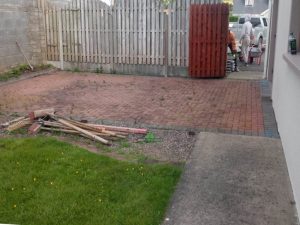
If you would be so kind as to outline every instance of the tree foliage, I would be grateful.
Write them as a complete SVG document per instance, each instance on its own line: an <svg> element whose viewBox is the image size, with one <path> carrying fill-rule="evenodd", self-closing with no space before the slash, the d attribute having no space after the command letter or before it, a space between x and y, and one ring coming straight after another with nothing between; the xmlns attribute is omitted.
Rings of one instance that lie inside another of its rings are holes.
<svg viewBox="0 0 300 225"><path fill-rule="evenodd" d="M165 7L169 6L174 0L160 0Z"/></svg>

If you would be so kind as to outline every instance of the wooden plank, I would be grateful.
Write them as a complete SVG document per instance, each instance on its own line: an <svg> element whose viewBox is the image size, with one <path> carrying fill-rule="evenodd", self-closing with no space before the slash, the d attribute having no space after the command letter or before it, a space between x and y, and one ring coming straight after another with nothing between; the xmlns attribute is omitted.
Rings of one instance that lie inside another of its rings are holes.
<svg viewBox="0 0 300 225"><path fill-rule="evenodd" d="M182 58L181 61L181 66L185 67L188 66L186 62L187 62L187 51L186 51L188 47L187 32L187 25L189 20L186 20L186 16L187 12L186 13L187 7L186 9L187 3L187 1L183 0L182 1L182 15L181 19L182 29L181 49Z"/></svg>
<svg viewBox="0 0 300 225"><path fill-rule="evenodd" d="M119 1L117 6L118 16L117 24L119 37L118 42L118 63L122 63L122 25L121 8L121 1Z"/></svg>
<svg viewBox="0 0 300 225"><path fill-rule="evenodd" d="M207 38L207 33L208 25L206 4L203 4L201 8L202 8L201 13L201 19L200 17L201 25L200 29L201 35L200 33L201 40L199 48L200 49L195 56L196 58L198 53L199 66L201 66L197 72L197 77L199 77L203 76L206 72L208 66L207 62L209 61L207 59L202 57L200 58L203 54L205 51L208 55L210 53L206 52L208 48L207 43L206 45L205 41ZM206 32L203 32L204 31Z"/></svg>
<svg viewBox="0 0 300 225"><path fill-rule="evenodd" d="M178 30L179 32L177 21L178 14L177 12L178 4L177 6L178 0L177 0L173 2L172 9L172 14L173 26L173 38L172 61L172 65L175 66L176 66L177 56L178 38Z"/></svg>
<svg viewBox="0 0 300 225"><path fill-rule="evenodd" d="M93 29L93 8L92 4L93 0L88 0L88 15L89 31L89 39L90 55L90 61L91 63L94 62L94 46Z"/></svg>
<svg viewBox="0 0 300 225"><path fill-rule="evenodd" d="M87 135L89 137L94 140L96 140L104 144L108 145L109 143L108 141L102 138L97 136L90 132L76 126L62 119L56 118L55 118L57 121L61 123L70 128L80 132L83 134ZM53 116L52 118L54 118Z"/></svg>
<svg viewBox="0 0 300 225"><path fill-rule="evenodd" d="M78 11L77 16L77 25L78 33L77 31L78 35L78 62L82 62L83 58L82 45L82 31L81 16L82 16L81 13L81 2L80 0L76 0L77 3L76 3Z"/></svg>
<svg viewBox="0 0 300 225"><path fill-rule="evenodd" d="M134 10L133 9L134 5L133 4L133 0L130 0L128 3L129 22L128 26L129 32L128 45L129 43L129 64L134 64L134 46L133 42L134 38L134 26L133 28L134 23L134 19L133 14Z"/></svg>
<svg viewBox="0 0 300 225"><path fill-rule="evenodd" d="M45 15L46 31L46 42L47 56L47 60L50 61L51 59L51 53L50 46L49 46L51 42L50 37L51 39L50 32L49 16L49 11L48 7L45 11Z"/></svg>
<svg viewBox="0 0 300 225"><path fill-rule="evenodd" d="M102 63L101 60L101 54L102 56L101 47L101 31L100 20L101 12L100 12L101 10L99 2L96 2L95 8L96 12L96 24L95 28L96 26L96 30L97 34L96 32L97 38L94 40L97 40L97 63Z"/></svg>
<svg viewBox="0 0 300 225"><path fill-rule="evenodd" d="M211 65L210 69L211 77L216 77L217 75L215 71L216 63L215 65L216 55L216 48L220 46L219 45L217 38L216 40L216 22L215 24L216 18L216 12L215 14L216 9L215 4L211 4L210 6L211 10L209 17L211 18L211 40L210 38L211 53L210 55Z"/></svg>
<svg viewBox="0 0 300 225"><path fill-rule="evenodd" d="M65 17L66 15L66 41L67 49L66 47L67 53L66 51L67 55L67 61L71 62L72 61L71 48L71 34L70 29L71 31L70 26L70 9L68 5L66 7Z"/></svg>
<svg viewBox="0 0 300 225"><path fill-rule="evenodd" d="M191 51L189 53L190 63L188 69L189 67L189 75L192 77L194 77L194 65L193 61L194 57L194 44L193 40L194 36L194 29L193 29L195 25L193 24L195 23L194 6L190 6L189 11L190 9L190 13L189 24L190 24L189 29L189 48Z"/></svg>
<svg viewBox="0 0 300 225"><path fill-rule="evenodd" d="M97 15L98 7L97 7L99 3L98 0L94 0L93 2L94 2L93 6L94 6L93 10L94 12L93 16L94 30L94 45L95 51L94 49L95 53L94 62L98 64L99 62L99 58L98 60L99 55L98 48L99 50L98 46L99 42L98 44L98 26Z"/></svg>
<svg viewBox="0 0 300 225"><path fill-rule="evenodd" d="M121 35L122 33L121 42L121 60L122 64L125 63L126 63L126 26L125 28L126 20L127 19L125 13L124 1L120 1L120 6L121 22Z"/></svg>
<svg viewBox="0 0 300 225"><path fill-rule="evenodd" d="M112 18L112 27L111 31L112 29L111 36L112 34L111 38L113 41L113 45L112 45L113 47L111 53L110 51L111 58L110 56L111 61L113 64L114 66L114 63L117 63L117 24L116 26L117 20L117 16L116 7L113 7L112 10L113 10L112 13L113 17Z"/></svg>
<svg viewBox="0 0 300 225"><path fill-rule="evenodd" d="M226 62L227 44L227 40L228 24L229 8L227 4L222 4L223 11L222 22L222 31L221 36L222 38L221 43L222 41L221 56L221 64L222 72L221 76L224 77L226 74Z"/></svg>
<svg viewBox="0 0 300 225"><path fill-rule="evenodd" d="M103 45L105 36L104 25L104 16L105 10L104 8L100 8L100 22L99 26L100 30L100 35L99 39L100 47L101 52L100 63L103 64L106 62L105 59L105 54L104 43Z"/></svg>
<svg viewBox="0 0 300 225"><path fill-rule="evenodd" d="M190 45L188 44L190 40L189 36L190 34L190 23L191 25L190 15L191 10L190 9L190 0L186 0L186 21L190 21L188 24L187 22L186 33L186 40L185 38L186 44L185 43L186 47L186 54L187 58L186 61L186 65L189 66L189 61L190 55L189 53L190 49Z"/></svg>
<svg viewBox="0 0 300 225"><path fill-rule="evenodd" d="M160 54L161 43L160 40L160 21L161 15L162 13L160 12L161 8L159 3L157 3L157 8L155 14L155 39L154 43L155 55L155 64L161 65ZM161 29L163 29L162 26Z"/></svg>
<svg viewBox="0 0 300 225"><path fill-rule="evenodd" d="M46 109L42 109L33 111L29 113L28 112L28 116L32 121L36 119L45 117L49 115L49 114L53 114L55 113L55 109L53 108L48 108Z"/></svg>
<svg viewBox="0 0 300 225"><path fill-rule="evenodd" d="M94 45L93 28L93 8L92 4L93 0L88 0L88 16L89 32L89 39L90 55L90 62L94 62Z"/></svg>
<svg viewBox="0 0 300 225"><path fill-rule="evenodd" d="M91 3L92 9L91 13L92 23L92 30L93 46L92 48L93 52L93 58L92 62L95 63L97 63L97 56L98 52L97 41L96 22L97 22L96 13L96 9L95 2L96 4L95 0L90 1Z"/></svg>
<svg viewBox="0 0 300 225"><path fill-rule="evenodd" d="M108 20L110 11L107 9L105 13L104 23L105 27L105 36L104 43L103 43L105 48L106 56L107 63L109 63L112 58L113 62L113 63L117 63L116 53L117 43L117 34L116 21L117 17L116 13L117 13L115 6L112 10L113 19L112 22L111 32L110 34L109 27L109 22ZM106 45L106 44L111 36L113 43L111 51L110 52L109 46ZM112 36L109 35L111 34Z"/></svg>
<svg viewBox="0 0 300 225"><path fill-rule="evenodd" d="M151 57L150 64L154 65L156 63L155 58L155 49L156 51L155 44L155 36L156 32L155 28L157 18L155 16L155 12L157 9L157 7L155 7L155 1L149 1L151 2L149 6L150 8L151 15L150 19L151 23L151 35L150 48L151 54L150 59Z"/></svg>
<svg viewBox="0 0 300 225"><path fill-rule="evenodd" d="M49 37L48 35L49 39L48 47L49 51L48 56L49 56L49 60L52 61L52 41L53 43L52 39L53 41L52 32L52 10L53 9L49 8L48 13L48 20L49 24L48 24L49 26L48 27Z"/></svg>
<svg viewBox="0 0 300 225"><path fill-rule="evenodd" d="M193 74L194 77L198 77L199 73L198 65L199 67L200 65L200 70L202 67L200 59L197 60L198 49L198 45L202 44L202 28L200 23L203 23L203 10L201 6L198 7L196 4L195 6L193 6L194 19L193 26L192 28L194 33L192 37L193 46L192 47L192 57L193 63L192 61L193 71L194 69Z"/></svg>
<svg viewBox="0 0 300 225"><path fill-rule="evenodd" d="M60 8L58 15L58 25L59 41L59 52L60 68L62 70L64 70L64 60L63 53L64 55L63 50L63 42L62 25L62 11Z"/></svg>
<svg viewBox="0 0 300 225"><path fill-rule="evenodd" d="M127 61L126 59L126 64L130 64L131 63L130 56L130 24L131 20L130 13L130 4L132 1L128 0L130 1L125 2L126 6L125 4L126 16L126 55Z"/></svg>
<svg viewBox="0 0 300 225"><path fill-rule="evenodd" d="M77 0L79 1L80 11L80 34L79 38L80 42L81 61L79 62L85 62L85 43L84 26L85 22L84 21L84 1L82 0Z"/></svg>
<svg viewBox="0 0 300 225"><path fill-rule="evenodd" d="M108 46L105 45L106 41L108 38L107 24L108 20L107 15L108 11L105 7L105 11L104 9L103 14L104 12L103 17L102 25L103 33L102 44L102 48L104 53L103 54L103 63L107 63L109 62L108 55L109 57L109 52L107 50ZM113 37L114 35L112 42L113 40L112 50L112 54L114 54L115 40L115 30L112 31ZM113 27L115 27L115 7L114 7L112 12L113 22ZM114 59L113 57L113 61L114 63Z"/></svg>
<svg viewBox="0 0 300 225"><path fill-rule="evenodd" d="M84 15L85 19L85 34L86 50L86 62L90 62L90 46L89 31L90 33L89 26L89 11L88 0L84 0L84 5L85 11L84 9L85 13Z"/></svg>
<svg viewBox="0 0 300 225"><path fill-rule="evenodd" d="M66 55L67 53L67 41L66 26L66 7L65 7L63 8L62 9L62 16L61 14L62 20L62 26L63 42L63 57L64 61L67 61Z"/></svg>
<svg viewBox="0 0 300 225"><path fill-rule="evenodd" d="M55 61L55 56L54 47L55 43L54 36L54 10L55 9L51 8L50 21L51 31L50 29L51 35L51 60L54 61Z"/></svg>
<svg viewBox="0 0 300 225"><path fill-rule="evenodd" d="M137 1L139 0L133 0L134 6L133 5L134 11L133 9L134 16L133 14L134 21L133 28L134 32L133 36L134 35L133 43L134 47L134 64L138 64L138 40L139 42L138 37L139 33L138 32L138 5Z"/></svg>
<svg viewBox="0 0 300 225"><path fill-rule="evenodd" d="M76 31L75 27L76 19L76 15L75 4L75 0L71 0L70 7L70 21L71 27L70 25L71 30L71 34L72 54L72 62L76 62L77 61L76 58L77 57L76 50L76 43L75 39Z"/></svg>
<svg viewBox="0 0 300 225"><path fill-rule="evenodd" d="M144 26L145 28L144 19L144 0L139 0L140 3L139 8L139 21L140 19L139 28L139 36L140 40L139 47L139 64L144 64L144 54L145 56L144 49L145 51L144 44Z"/></svg>
<svg viewBox="0 0 300 225"><path fill-rule="evenodd" d="M217 31L216 38L219 44L216 50L216 74L222 74L222 69L221 67L222 65L220 60L221 56L221 34L222 28L221 30L222 18L222 8L219 4L217 7L216 20L216 29Z"/></svg>
<svg viewBox="0 0 300 225"><path fill-rule="evenodd" d="M146 40L147 42L146 38L147 34L146 35L147 23L146 19L147 21L146 8L146 0L139 0L142 1L142 22L143 20L142 32L143 36L142 34L143 41L142 42L143 45L142 49L143 47L142 55L143 53L142 62L144 64L146 64L146 56L147 52L146 51L147 45Z"/></svg>
<svg viewBox="0 0 300 225"><path fill-rule="evenodd" d="M68 39L67 22L67 6L64 6L63 10L62 11L62 21L63 37L63 45L64 51L63 49L64 53L64 61L68 61Z"/></svg>
<svg viewBox="0 0 300 225"><path fill-rule="evenodd" d="M177 54L177 59L176 65L179 66L181 65L181 44L182 32L181 19L182 13L182 9L181 0L177 0L178 2L178 4L176 8L177 20L177 51L176 56Z"/></svg>
<svg viewBox="0 0 300 225"><path fill-rule="evenodd" d="M171 7L175 4L173 2L172 5L168 7L169 13L167 15L167 36L164 38L168 41L166 43L167 51L167 55L165 56L167 60L167 65L172 65L172 58L173 52L172 52L174 45L173 47L174 40L173 31L172 33L172 28L175 24L174 23L174 19L173 7Z"/></svg>
<svg viewBox="0 0 300 225"><path fill-rule="evenodd" d="M210 5L206 4L206 15L207 21L206 38L206 53L209 54L206 58L207 59L206 64L207 64L205 74L205 76L210 77L211 77L211 56L210 56L212 53L212 45L211 41L212 35L211 37L212 29L212 25L211 21L212 19L210 13L211 15L211 9Z"/></svg>
<svg viewBox="0 0 300 225"><path fill-rule="evenodd" d="M54 7L54 41L55 39L54 50L55 57L54 59L55 61L59 61L59 47L58 30L58 9L55 5Z"/></svg>
<svg viewBox="0 0 300 225"><path fill-rule="evenodd" d="M164 55L165 47L165 39L164 41L165 32L167 32L165 25L165 14L161 12L160 15L161 19L160 17L160 27L161 27L159 35L160 36L159 39L160 44L159 53L160 61L160 65L164 65L165 64L165 60L167 60L165 54ZM162 10L162 7L159 9Z"/></svg>
<svg viewBox="0 0 300 225"><path fill-rule="evenodd" d="M73 4L74 10L73 15L74 31L74 44L75 52L74 50L75 55L74 60L75 62L79 62L78 45L79 47L78 38L78 13L77 8L78 10L77 1L78 0L73 0Z"/></svg>
<svg viewBox="0 0 300 225"><path fill-rule="evenodd" d="M202 56L203 54L202 49L203 51L205 46L203 43L205 40L205 36L204 36L206 32L203 33L204 27L205 25L206 27L206 23L205 18L206 20L205 13L205 5L196 5L196 25L194 29L196 29L196 33L197 35L193 38L196 38L196 43L194 57L195 74L197 78L198 77L201 76L202 72L205 68L205 64L203 61L204 58Z"/></svg>
<svg viewBox="0 0 300 225"><path fill-rule="evenodd" d="M71 4L69 4L67 5L68 9L67 19L68 23L68 33L69 55L69 61L72 62L73 60L74 50L73 46L74 48L73 42L74 44L73 37L73 28L72 30L73 22L72 15L73 11L72 13L72 8Z"/></svg>
<svg viewBox="0 0 300 225"><path fill-rule="evenodd" d="M150 11L150 1L152 0L146 0L146 25L147 23L146 32L146 63L149 64L151 63L151 50L150 46L151 36L151 20L150 22L151 17L149 16L151 16Z"/></svg>

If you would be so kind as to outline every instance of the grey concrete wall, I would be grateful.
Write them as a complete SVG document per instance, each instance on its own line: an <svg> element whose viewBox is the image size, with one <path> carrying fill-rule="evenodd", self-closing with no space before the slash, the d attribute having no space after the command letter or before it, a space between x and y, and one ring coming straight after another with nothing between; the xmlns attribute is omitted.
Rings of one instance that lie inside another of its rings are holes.
<svg viewBox="0 0 300 225"><path fill-rule="evenodd" d="M166 71L168 77L188 77L188 67L178 67L168 66L167 72L165 66L157 65L145 65L123 64L104 64L86 63L82 63L64 62L64 70L71 70L78 69L81 71L89 71L94 72L99 69L104 73L128 74L129 75L133 74L137 75L156 76L165 76ZM48 61L47 63L51 64L55 67L60 68L60 61Z"/></svg>
<svg viewBox="0 0 300 225"><path fill-rule="evenodd" d="M16 44L16 40L21 46L25 54L32 64L39 64L43 62L43 55L45 51L45 41L43 17L41 12L37 8L34 0L0 0L0 71L4 71L10 67L26 62L24 57Z"/></svg>

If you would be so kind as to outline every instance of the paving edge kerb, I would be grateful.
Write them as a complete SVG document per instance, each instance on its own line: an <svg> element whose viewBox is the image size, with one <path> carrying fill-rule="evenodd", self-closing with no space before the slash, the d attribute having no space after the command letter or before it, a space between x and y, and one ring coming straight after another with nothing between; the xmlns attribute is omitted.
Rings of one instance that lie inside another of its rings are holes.
<svg viewBox="0 0 300 225"><path fill-rule="evenodd" d="M58 71L60 71L56 68L50 68L50 69L39 71L28 74L22 74L19 78L8 80L9 81L0 82L0 87L3 86L9 85L17 82L26 80L41 76L46 75L50 75L48 74L54 73Z"/></svg>

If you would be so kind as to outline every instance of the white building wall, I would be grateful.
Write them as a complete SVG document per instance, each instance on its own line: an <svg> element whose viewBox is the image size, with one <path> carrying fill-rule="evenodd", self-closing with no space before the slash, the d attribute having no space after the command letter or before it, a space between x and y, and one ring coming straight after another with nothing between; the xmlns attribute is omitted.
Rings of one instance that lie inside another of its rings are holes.
<svg viewBox="0 0 300 225"><path fill-rule="evenodd" d="M288 45L288 36L290 31L290 27L294 27L298 26L300 30L300 21L291 20L292 6L292 0L279 0L279 8L277 28L276 53L275 52L274 74L273 89L272 96L274 109L278 125L279 132L281 136L283 146L287 163L294 194L298 215L300 215L300 73L293 68L292 69L283 58L283 54L287 53ZM293 26L289 26L291 21L293 21ZM299 13L299 9L295 10Z"/></svg>

